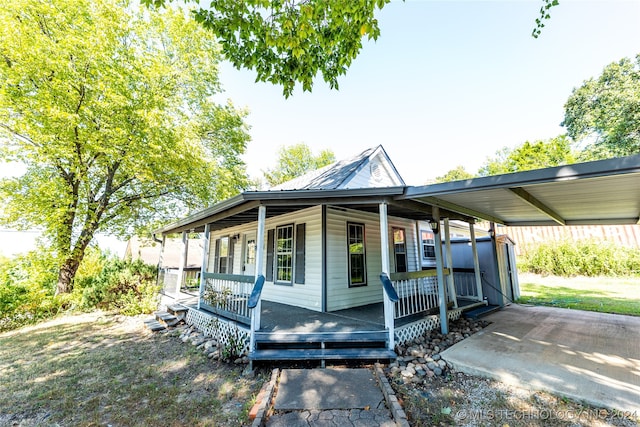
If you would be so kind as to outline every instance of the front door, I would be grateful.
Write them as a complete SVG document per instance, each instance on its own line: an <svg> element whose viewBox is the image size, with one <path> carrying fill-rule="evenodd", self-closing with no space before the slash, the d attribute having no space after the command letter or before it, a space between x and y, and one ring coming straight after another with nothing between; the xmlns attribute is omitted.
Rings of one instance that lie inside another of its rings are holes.
<svg viewBox="0 0 640 427"><path fill-rule="evenodd" d="M256 252L256 232L249 232L244 235L244 249L243 270L243 274L249 276L255 276Z"/></svg>

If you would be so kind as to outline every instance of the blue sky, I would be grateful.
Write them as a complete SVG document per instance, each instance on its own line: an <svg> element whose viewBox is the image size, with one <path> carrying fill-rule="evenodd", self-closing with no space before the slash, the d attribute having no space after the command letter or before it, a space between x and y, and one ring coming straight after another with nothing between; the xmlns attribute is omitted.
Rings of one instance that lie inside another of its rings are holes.
<svg viewBox="0 0 640 427"><path fill-rule="evenodd" d="M245 158L251 175L260 176L262 171L275 165L278 147L304 142L316 152L328 147L341 159L382 143L407 184L421 184L459 165L474 173L488 156L505 146L513 147L528 140L545 139L562 134L563 107L572 90L586 79L599 75L606 64L640 53L640 1L560 1L539 40L530 35L542 1L444 1L408 0L404 2L394 1L377 14L382 33L377 42L368 42L345 76L340 79L340 91L332 91L320 79L311 94L296 90L291 98L284 99L281 89L265 83L256 83L253 71L237 70L227 63L221 67L221 80L227 97L238 107L248 107L252 138Z"/></svg>

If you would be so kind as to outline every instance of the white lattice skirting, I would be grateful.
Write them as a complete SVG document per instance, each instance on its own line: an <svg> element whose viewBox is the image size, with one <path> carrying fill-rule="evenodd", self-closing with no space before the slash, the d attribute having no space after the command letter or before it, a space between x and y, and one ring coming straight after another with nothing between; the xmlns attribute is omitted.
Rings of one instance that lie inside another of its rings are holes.
<svg viewBox="0 0 640 427"><path fill-rule="evenodd" d="M249 354L250 334L249 329L245 326L229 320L219 318L216 315L207 313L190 308L187 314L186 323L190 325L194 325L198 330L215 339L223 346L239 344L237 345L242 345L241 350L241 354Z"/></svg>
<svg viewBox="0 0 640 427"><path fill-rule="evenodd" d="M438 315L432 315L420 320L397 328L395 330L395 336L396 344L403 345L423 335L428 331L440 327L440 319ZM462 312L462 308L456 308L458 309L449 310L447 316L449 321L457 320L460 316Z"/></svg>

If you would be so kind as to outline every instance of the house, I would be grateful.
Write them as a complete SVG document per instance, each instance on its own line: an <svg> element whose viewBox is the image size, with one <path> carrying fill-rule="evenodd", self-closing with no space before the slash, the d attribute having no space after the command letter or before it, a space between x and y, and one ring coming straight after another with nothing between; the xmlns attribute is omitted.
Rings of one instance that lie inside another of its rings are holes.
<svg viewBox="0 0 640 427"><path fill-rule="evenodd" d="M480 267L474 225L477 217L495 223L511 225L604 221L619 222L638 221L640 156L492 177L420 187L407 187L381 145L269 190L245 192L157 230L156 235L201 233L203 250L199 303L189 311L188 320L225 342L240 343L252 360L295 359L392 358L395 345L412 339L437 326L446 334L449 320L458 317L464 309L484 306L482 269L499 269L497 264ZM450 227L453 220L468 225L471 267L456 271L451 248ZM488 242L497 254L499 239L491 231ZM583 204L592 198L602 203L585 208ZM466 275L464 287L455 285L461 275ZM612 196L612 186L619 192ZM582 196L573 201L576 192Z"/></svg>

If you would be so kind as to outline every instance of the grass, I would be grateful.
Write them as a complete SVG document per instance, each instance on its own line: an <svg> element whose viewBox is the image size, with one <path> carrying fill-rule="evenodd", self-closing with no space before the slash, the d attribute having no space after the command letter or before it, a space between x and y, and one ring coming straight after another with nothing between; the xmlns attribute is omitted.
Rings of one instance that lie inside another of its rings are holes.
<svg viewBox="0 0 640 427"><path fill-rule="evenodd" d="M168 334L153 334L144 329L141 318L92 314L79 316L70 316L0 334L0 383L4 392L0 394L0 425L146 426L150 425L183 426L236 426L248 424L248 411L264 379L241 376L241 368L214 362L188 344L183 344L175 337Z"/></svg>
<svg viewBox="0 0 640 427"><path fill-rule="evenodd" d="M568 278L553 276L543 276L526 273L520 273L519 278L521 297L517 302L522 303L601 312L640 316L640 277L572 277Z"/></svg>

